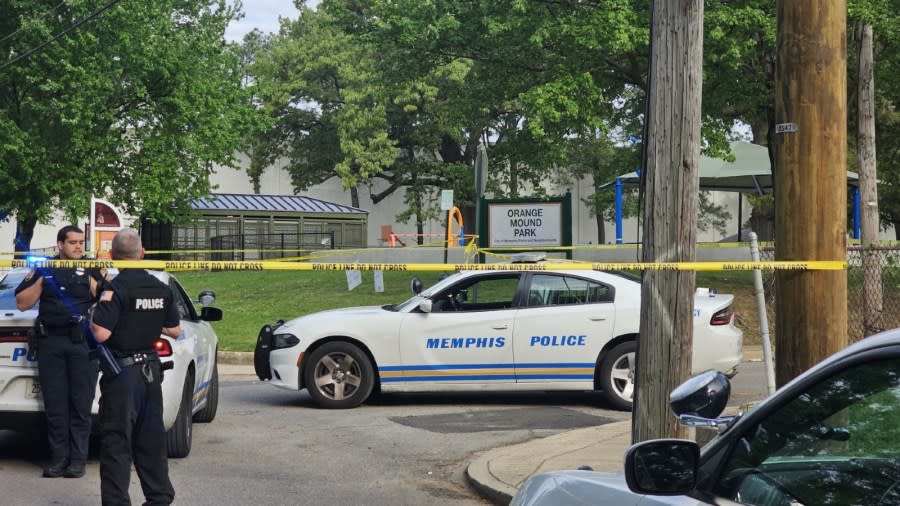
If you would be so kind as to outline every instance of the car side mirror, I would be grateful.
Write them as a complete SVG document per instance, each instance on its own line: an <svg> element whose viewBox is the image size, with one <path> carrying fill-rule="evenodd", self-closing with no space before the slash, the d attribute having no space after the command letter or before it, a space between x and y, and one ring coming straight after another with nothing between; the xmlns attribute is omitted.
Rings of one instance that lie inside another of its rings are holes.
<svg viewBox="0 0 900 506"><path fill-rule="evenodd" d="M222 320L223 314L222 310L218 308L206 306L201 309L200 318L202 320L210 322Z"/></svg>
<svg viewBox="0 0 900 506"><path fill-rule="evenodd" d="M212 290L208 289L203 289L205 290L200 291L198 295L198 302L205 306L210 305L214 303L216 299L215 294Z"/></svg>
<svg viewBox="0 0 900 506"><path fill-rule="evenodd" d="M418 295L422 291L423 287L423 283L418 277L413 277L410 282L410 288L414 295Z"/></svg>
<svg viewBox="0 0 900 506"><path fill-rule="evenodd" d="M634 445L625 454L625 477L630 490L639 494L662 495L681 495L689 493L696 487L700 452L699 446L694 441L675 439L662 439L648 441Z"/></svg>
<svg viewBox="0 0 900 506"><path fill-rule="evenodd" d="M427 313L431 313L433 308L433 304L431 299L424 299L419 303L418 307L422 312Z"/></svg>
<svg viewBox="0 0 900 506"><path fill-rule="evenodd" d="M715 370L709 370L689 378L670 393L670 405L673 412L677 415L691 415L711 419L720 415L726 406L730 393L730 383L725 375Z"/></svg>

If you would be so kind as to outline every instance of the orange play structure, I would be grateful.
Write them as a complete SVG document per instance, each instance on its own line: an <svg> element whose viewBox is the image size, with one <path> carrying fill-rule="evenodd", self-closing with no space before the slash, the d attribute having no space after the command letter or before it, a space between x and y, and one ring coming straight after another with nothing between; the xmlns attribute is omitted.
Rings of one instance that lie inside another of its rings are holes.
<svg viewBox="0 0 900 506"><path fill-rule="evenodd" d="M463 218L461 210L455 206L450 209L448 213L447 238L447 246L451 247L459 245L464 245L464 233ZM454 218L457 226L457 233L453 234L453 228ZM454 241L455 236L459 238L458 241Z"/></svg>

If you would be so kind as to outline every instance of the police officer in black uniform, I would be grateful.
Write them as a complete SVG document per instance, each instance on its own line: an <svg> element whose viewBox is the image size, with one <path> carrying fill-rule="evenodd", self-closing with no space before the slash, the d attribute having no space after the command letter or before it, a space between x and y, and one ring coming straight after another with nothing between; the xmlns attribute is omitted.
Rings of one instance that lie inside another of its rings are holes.
<svg viewBox="0 0 900 506"><path fill-rule="evenodd" d="M105 273L94 269L39 268L31 271L15 290L18 310L28 310L40 301L38 320L44 331L38 338L38 369L47 420L51 464L43 470L43 476L77 478L84 475L91 421L91 408L96 387L98 367L96 361L90 360L81 322L90 306L95 302L105 283ZM84 253L84 231L72 225L59 229L57 237L58 259L80 260Z"/></svg>
<svg viewBox="0 0 900 506"><path fill-rule="evenodd" d="M102 437L100 458L101 498L104 505L131 504L128 492L132 459L148 505L169 504L174 500L174 490L169 479L165 433L162 415L163 410L159 359L152 347L160 333L176 338L180 335L179 316L170 288L143 269L123 269L102 294L93 312L91 328L97 341L106 343L121 365L121 373L114 377L105 373L101 378L100 420ZM114 260L134 260L144 258L140 238L134 229L127 228L118 232L112 242L112 255Z"/></svg>

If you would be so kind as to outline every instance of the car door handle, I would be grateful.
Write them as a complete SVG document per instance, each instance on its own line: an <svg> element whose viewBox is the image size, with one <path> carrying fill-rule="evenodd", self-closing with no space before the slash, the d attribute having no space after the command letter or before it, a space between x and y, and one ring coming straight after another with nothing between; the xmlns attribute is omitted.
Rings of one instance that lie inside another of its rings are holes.
<svg viewBox="0 0 900 506"><path fill-rule="evenodd" d="M604 317L590 317L588 318L592 321L604 321L608 318Z"/></svg>
<svg viewBox="0 0 900 506"><path fill-rule="evenodd" d="M504 330L508 329L509 324L504 324L500 325L495 325L491 327L495 330Z"/></svg>

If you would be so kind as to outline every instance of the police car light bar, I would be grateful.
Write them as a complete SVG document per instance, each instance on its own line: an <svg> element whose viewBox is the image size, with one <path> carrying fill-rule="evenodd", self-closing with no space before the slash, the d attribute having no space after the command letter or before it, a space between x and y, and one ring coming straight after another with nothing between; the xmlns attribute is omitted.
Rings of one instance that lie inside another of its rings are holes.
<svg viewBox="0 0 900 506"><path fill-rule="evenodd" d="M511 263L535 263L547 260L547 254L544 252L524 252L522 253L515 253L510 256Z"/></svg>

